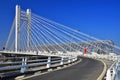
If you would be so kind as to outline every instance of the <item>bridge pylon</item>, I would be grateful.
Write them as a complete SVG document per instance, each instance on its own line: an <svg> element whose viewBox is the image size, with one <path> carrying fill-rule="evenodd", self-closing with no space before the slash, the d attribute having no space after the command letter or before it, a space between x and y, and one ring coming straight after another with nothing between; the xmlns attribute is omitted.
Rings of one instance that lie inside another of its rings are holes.
<svg viewBox="0 0 120 80"><path fill-rule="evenodd" d="M15 50L17 53L19 44L18 41L19 43L20 33L19 35L20 27L20 6L16 5L16 9L15 22Z"/></svg>
<svg viewBox="0 0 120 80"><path fill-rule="evenodd" d="M31 25L31 10L29 9L28 8L26 12L27 14L28 19L27 24L28 22L27 27L27 43L28 51L30 51L30 37Z"/></svg>
<svg viewBox="0 0 120 80"><path fill-rule="evenodd" d="M20 22L22 20L27 22L27 48L29 52L30 50L30 30L31 26L30 28L31 24L31 10L29 9L27 9L26 14L25 12L23 16L23 13L21 11L20 6L18 5L16 5L16 9L15 22L15 52L19 51L20 49L20 25L21 27Z"/></svg>

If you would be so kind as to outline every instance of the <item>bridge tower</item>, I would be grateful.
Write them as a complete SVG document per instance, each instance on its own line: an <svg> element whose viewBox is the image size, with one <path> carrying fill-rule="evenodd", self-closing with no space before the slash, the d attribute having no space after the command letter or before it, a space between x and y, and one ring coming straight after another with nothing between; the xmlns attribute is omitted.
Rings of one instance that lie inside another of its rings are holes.
<svg viewBox="0 0 120 80"><path fill-rule="evenodd" d="M20 36L19 34L20 30L20 6L16 5L16 9L15 22L15 49L16 53L18 50L19 42L18 44Z"/></svg>
<svg viewBox="0 0 120 80"><path fill-rule="evenodd" d="M31 10L29 9L28 8L26 14L27 12L27 43L28 51L30 51L30 37L31 25Z"/></svg>
<svg viewBox="0 0 120 80"><path fill-rule="evenodd" d="M26 42L28 51L30 51L30 35L31 21L31 10L29 9L27 9L26 13L22 13L20 9L20 6L16 5L16 9L15 22L15 50L16 52L20 50L20 28L21 24L20 26L21 21L20 23L21 20L26 21L27 25L27 44ZM23 15L20 14L25 14ZM25 16L24 17L24 15L25 15Z"/></svg>

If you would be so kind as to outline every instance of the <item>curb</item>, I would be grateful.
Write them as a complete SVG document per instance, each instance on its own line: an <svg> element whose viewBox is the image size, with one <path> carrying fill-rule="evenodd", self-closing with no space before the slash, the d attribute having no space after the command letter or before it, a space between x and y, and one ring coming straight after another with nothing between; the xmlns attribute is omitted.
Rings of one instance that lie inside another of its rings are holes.
<svg viewBox="0 0 120 80"><path fill-rule="evenodd" d="M105 62L102 60L98 59L98 61L100 61L104 64L104 68L102 73L101 74L98 78L97 80L102 80L103 79L105 75L107 70L107 66Z"/></svg>

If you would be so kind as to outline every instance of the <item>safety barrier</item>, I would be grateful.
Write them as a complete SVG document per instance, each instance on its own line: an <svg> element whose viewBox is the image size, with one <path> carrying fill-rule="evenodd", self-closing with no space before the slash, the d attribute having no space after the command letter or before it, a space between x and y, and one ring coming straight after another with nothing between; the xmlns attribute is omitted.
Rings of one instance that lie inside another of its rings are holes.
<svg viewBox="0 0 120 80"><path fill-rule="evenodd" d="M85 54L81 56L84 56L92 58L103 59L115 61L119 59L118 58L117 56L114 56L106 54Z"/></svg>
<svg viewBox="0 0 120 80"><path fill-rule="evenodd" d="M117 80L114 78L116 78L118 74L119 68L120 64L119 66L120 60L116 60L118 61L115 61L112 65L107 71L106 76L106 80Z"/></svg>
<svg viewBox="0 0 120 80"><path fill-rule="evenodd" d="M72 56L66 57L55 57L47 56L49 57L34 56L26 56L22 57L10 57L0 58L0 62L1 60L0 65L1 63L0 68L0 73L17 70L18 72L18 69L20 73L24 73L33 69L37 67L38 68L39 66L39 70L41 67L41 69L45 69L48 68L46 69L53 67L53 66L57 66L71 63L77 60L77 57Z"/></svg>

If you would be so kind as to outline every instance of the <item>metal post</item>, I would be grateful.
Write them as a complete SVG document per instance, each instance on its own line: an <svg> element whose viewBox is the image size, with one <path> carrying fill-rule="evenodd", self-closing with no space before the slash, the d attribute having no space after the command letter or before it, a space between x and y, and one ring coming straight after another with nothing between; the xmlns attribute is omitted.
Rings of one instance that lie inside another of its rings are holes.
<svg viewBox="0 0 120 80"><path fill-rule="evenodd" d="M78 59L76 56L75 61Z"/></svg>
<svg viewBox="0 0 120 80"><path fill-rule="evenodd" d="M64 57L61 57L61 60L60 65L63 65Z"/></svg>
<svg viewBox="0 0 120 80"><path fill-rule="evenodd" d="M22 66L20 72L23 73L28 69L26 69L27 61L27 57L23 57L22 60Z"/></svg>
<svg viewBox="0 0 120 80"><path fill-rule="evenodd" d="M20 25L20 6L16 5L16 10L15 23L15 50L17 53L18 49L18 37Z"/></svg>
<svg viewBox="0 0 120 80"><path fill-rule="evenodd" d="M72 62L76 61L75 60L75 57L72 57Z"/></svg>
<svg viewBox="0 0 120 80"><path fill-rule="evenodd" d="M106 78L106 80L111 80L112 79L111 76L111 72L109 68L107 71Z"/></svg>
<svg viewBox="0 0 120 80"><path fill-rule="evenodd" d="M47 66L45 67L50 68L50 63L51 65L50 61L51 63L51 57L50 56L48 57Z"/></svg>
<svg viewBox="0 0 120 80"><path fill-rule="evenodd" d="M115 67L113 67L113 78L114 78L117 72L116 71Z"/></svg>
<svg viewBox="0 0 120 80"><path fill-rule="evenodd" d="M30 35L31 23L31 10L29 9L27 9L27 16L28 20L27 29L27 43L28 51L30 51Z"/></svg>
<svg viewBox="0 0 120 80"><path fill-rule="evenodd" d="M68 57L68 63L72 62L71 61L70 59L72 58Z"/></svg>

